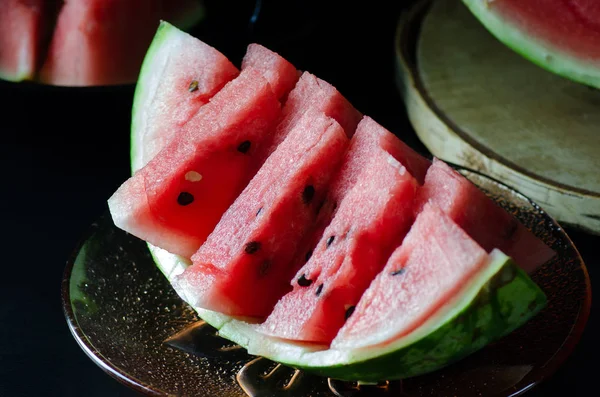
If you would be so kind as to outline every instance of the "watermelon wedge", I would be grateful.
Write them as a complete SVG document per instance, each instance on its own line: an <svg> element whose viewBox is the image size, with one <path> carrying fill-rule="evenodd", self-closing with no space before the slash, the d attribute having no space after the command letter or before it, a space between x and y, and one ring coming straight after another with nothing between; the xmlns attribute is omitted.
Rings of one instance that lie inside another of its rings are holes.
<svg viewBox="0 0 600 397"><path fill-rule="evenodd" d="M276 96L284 101L286 96L294 87L299 77L299 73L293 65L276 53L256 43L252 43L248 47L245 55L242 61L242 69L251 67L261 72L263 76L270 84L272 89Z"/></svg>
<svg viewBox="0 0 600 397"><path fill-rule="evenodd" d="M272 142L264 149L268 153L272 153L275 149L285 138L291 127L308 111L314 110L322 112L336 120L342 127L350 139L352 137L362 116L335 87L328 83L307 72L303 72L295 86L286 99L281 122L278 125L272 136ZM249 62L248 56L245 62Z"/></svg>
<svg viewBox="0 0 600 397"><path fill-rule="evenodd" d="M341 126L334 120L318 112L310 112L305 114L289 133L284 141L268 159L247 187L226 212L207 240L192 257L193 265L177 278L173 284L178 293L196 306L232 315L251 317L264 317L270 312L278 299L289 287L288 281L292 274L290 265L297 248L298 242L317 216L318 204L323 197L332 175L340 163L347 148L348 140Z"/></svg>
<svg viewBox="0 0 600 397"><path fill-rule="evenodd" d="M3 0L0 9L0 49L0 78L11 81L33 80L38 65L43 55L43 45L51 24L47 17L56 11L50 2L43 0Z"/></svg>
<svg viewBox="0 0 600 397"><path fill-rule="evenodd" d="M136 88L132 112L131 141L132 172L136 171L148 163L181 129L198 111L215 94L229 81L239 74L238 69L222 54L212 47L184 32L167 22L162 21L146 54Z"/></svg>
<svg viewBox="0 0 600 397"><path fill-rule="evenodd" d="M487 253L457 225L434 204L428 202L419 214L402 244L389 259L383 270L376 278L362 297L353 314L339 332L332 344L334 348L353 346L361 347L383 343L394 338L406 335L418 327L462 286L471 275L480 270L487 260Z"/></svg>
<svg viewBox="0 0 600 397"><path fill-rule="evenodd" d="M261 73L252 68L245 68L237 78L231 81L205 105L177 136L146 165L120 186L108 201L111 214L116 225L126 231L152 244L188 258L199 248L218 222L221 216L241 192L265 160L254 155L257 149L274 128L281 114L280 103Z"/></svg>
<svg viewBox="0 0 600 397"><path fill-rule="evenodd" d="M547 70L577 82L600 88L600 3L596 0L579 0L575 1L553 0L496 0L492 1L472 0L462 0L479 20L495 37L521 55Z"/></svg>
<svg viewBox="0 0 600 397"><path fill-rule="evenodd" d="M417 213L429 201L433 201L488 252L496 248L500 249L512 258L527 272L531 273L554 256L555 252L551 249L526 228L515 218L490 199L484 193L468 180L439 159L434 159L433 164L428 170L424 184L418 194L418 200Z"/></svg>
<svg viewBox="0 0 600 397"><path fill-rule="evenodd" d="M413 201L417 188L417 182L402 165L385 151L371 153L372 159L358 177L355 185L342 200L332 222L325 230L317 246L305 265L298 272L292 281L293 290L281 299L260 329L265 333L282 338L327 344L333 339L352 311L371 281L382 268L394 248L399 245L413 220Z"/></svg>

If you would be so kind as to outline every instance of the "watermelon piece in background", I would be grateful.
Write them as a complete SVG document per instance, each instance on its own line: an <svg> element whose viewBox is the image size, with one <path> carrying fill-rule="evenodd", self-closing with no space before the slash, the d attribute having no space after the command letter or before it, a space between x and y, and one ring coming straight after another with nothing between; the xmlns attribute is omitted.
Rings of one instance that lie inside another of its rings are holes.
<svg viewBox="0 0 600 397"><path fill-rule="evenodd" d="M143 59L162 18L167 19L182 29L189 27L203 16L201 4L188 0L66 0L62 6L46 56L38 76L40 82L48 84L70 86L84 86L126 84L134 82L139 74Z"/></svg>
<svg viewBox="0 0 600 397"><path fill-rule="evenodd" d="M418 193L418 211L429 201L433 201L445 212L479 244L488 252L497 248L509 256L529 274L554 256L555 252L538 238L514 217L489 198L480 189L441 160L434 159L433 164L429 169L423 186Z"/></svg>
<svg viewBox="0 0 600 397"><path fill-rule="evenodd" d="M57 11L50 1L40 0L2 0L0 7L0 28L2 32L0 36L0 78L11 81L33 80L37 67L44 53L43 47L52 24L52 14Z"/></svg>
<svg viewBox="0 0 600 397"><path fill-rule="evenodd" d="M413 220L413 206L418 183L399 162L383 149L371 152L371 160L359 175L354 186L341 201L332 222L325 230L315 250L291 282L293 290L281 298L268 318L260 327L260 332L287 339L327 344L333 339L348 317L371 281L383 267L392 251L401 243Z"/></svg>
<svg viewBox="0 0 600 397"><path fill-rule="evenodd" d="M348 140L341 126L334 120L319 112L308 112L293 127L283 142L267 160L246 188L227 211L206 241L192 257L193 264L174 280L173 285L177 292L191 305L230 315L257 317L264 317L268 315L277 301L289 288L289 280L293 274L290 267L299 242L317 216L319 203L325 195L328 184L346 152Z"/></svg>
<svg viewBox="0 0 600 397"><path fill-rule="evenodd" d="M215 94L229 81L239 74L238 69L222 54L212 47L163 20L159 27L144 60L136 88L132 112L131 139L132 172L134 172L149 162L181 129L198 111Z"/></svg>
<svg viewBox="0 0 600 397"><path fill-rule="evenodd" d="M422 209L400 247L396 249L387 262L384 269L378 274L360 300L352 315L340 330L332 344L334 348L354 348L378 344L406 335L419 326L452 296L456 295L469 278L484 266L488 257L485 250L472 239L438 207L434 204L428 203Z"/></svg>
<svg viewBox="0 0 600 397"><path fill-rule="evenodd" d="M242 61L242 70L248 67L254 68L262 72L264 76L270 84L276 96L285 100L286 95L293 89L299 77L299 73L293 65L276 53L258 44L255 43L248 45L246 53Z"/></svg>
<svg viewBox="0 0 600 397"><path fill-rule="evenodd" d="M496 0L492 1L470 0L462 0L474 15L496 38L527 59L547 70L577 82L600 88L600 2L596 0L575 0L571 1L559 0Z"/></svg>
<svg viewBox="0 0 600 397"><path fill-rule="evenodd" d="M260 72L252 68L245 68L235 80L228 83L189 121L178 135L146 165L121 185L108 201L110 211L115 224L120 228L154 245L176 254L189 258L200 246L218 222L221 216L245 187L265 160L256 155L262 143L272 132L281 114L280 102Z"/></svg>
<svg viewBox="0 0 600 397"><path fill-rule="evenodd" d="M135 81L149 44L158 26L161 15L161 0L66 0L59 15L45 61L39 73L40 82L54 85L77 86L119 84L125 84Z"/></svg>

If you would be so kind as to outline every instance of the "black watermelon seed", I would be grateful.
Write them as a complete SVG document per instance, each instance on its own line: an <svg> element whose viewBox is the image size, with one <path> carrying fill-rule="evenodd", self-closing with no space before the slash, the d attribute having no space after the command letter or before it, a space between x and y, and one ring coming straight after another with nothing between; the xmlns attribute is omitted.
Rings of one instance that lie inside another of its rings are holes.
<svg viewBox="0 0 600 397"><path fill-rule="evenodd" d="M352 306L348 307L345 313L345 319L347 320L353 313L355 309L355 306Z"/></svg>
<svg viewBox="0 0 600 397"><path fill-rule="evenodd" d="M310 204L314 197L315 192L315 188L311 185L307 185L304 189L302 193L302 197L303 201L306 205Z"/></svg>
<svg viewBox="0 0 600 397"><path fill-rule="evenodd" d="M257 216L262 212L263 208L261 208L263 207L259 208L257 212L256 211L256 216Z"/></svg>
<svg viewBox="0 0 600 397"><path fill-rule="evenodd" d="M305 261L308 262L312 256L313 252L314 251L310 250L306 253L305 257Z"/></svg>
<svg viewBox="0 0 600 397"><path fill-rule="evenodd" d="M334 241L335 240L335 236L333 235L329 237L326 242L326 246L329 247Z"/></svg>
<svg viewBox="0 0 600 397"><path fill-rule="evenodd" d="M190 92L194 92L198 90L198 88L199 82L196 80L192 80L188 88L189 93Z"/></svg>
<svg viewBox="0 0 600 397"><path fill-rule="evenodd" d="M325 203L325 200L322 200L319 204L316 209L316 213L319 214Z"/></svg>
<svg viewBox="0 0 600 397"><path fill-rule="evenodd" d="M304 274L300 277L299 277L297 281L299 286L306 287L310 286L313 282L312 280L306 278L305 274Z"/></svg>
<svg viewBox="0 0 600 397"><path fill-rule="evenodd" d="M266 259L261 264L259 268L259 276L265 276L271 267L272 263L270 260Z"/></svg>
<svg viewBox="0 0 600 397"><path fill-rule="evenodd" d="M238 151L245 154L246 153L248 152L251 146L251 142L247 140L243 142L237 147L237 149Z"/></svg>
<svg viewBox="0 0 600 397"><path fill-rule="evenodd" d="M319 296L321 293L323 288L323 284L319 284L317 288L315 294L316 292L316 296Z"/></svg>
<svg viewBox="0 0 600 397"><path fill-rule="evenodd" d="M257 252L260 248L261 246L260 242L252 241L246 244L244 249L247 254L253 254Z"/></svg>
<svg viewBox="0 0 600 397"><path fill-rule="evenodd" d="M177 200L178 204L182 206L186 206L190 204L194 201L194 197L191 193L187 192L182 192L178 195Z"/></svg>
<svg viewBox="0 0 600 397"><path fill-rule="evenodd" d="M392 276L403 275L401 274L405 273L405 269L404 268L400 268L400 269L394 271L390 273Z"/></svg>

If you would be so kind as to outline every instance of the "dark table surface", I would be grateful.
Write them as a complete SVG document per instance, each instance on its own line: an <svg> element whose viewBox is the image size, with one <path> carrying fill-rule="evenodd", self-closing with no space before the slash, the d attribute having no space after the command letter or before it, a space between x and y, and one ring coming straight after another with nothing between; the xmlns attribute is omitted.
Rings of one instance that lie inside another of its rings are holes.
<svg viewBox="0 0 600 397"><path fill-rule="evenodd" d="M0 83L0 164L2 168L3 191L0 195L3 275L0 280L0 396L132 396L137 395L108 376L83 353L68 330L61 307L60 288L64 266L80 238L92 222L106 210L106 200L129 175L129 126L133 87L89 88L70 89L26 84ZM394 85L394 59L393 36L398 15L408 2L362 2L360 9L338 1L325 8L322 1L286 2L263 1L263 8L253 29L247 28L253 5L233 7L232 2L210 3L208 20L194 31L196 35L221 50L235 62L239 62L248 43L255 41L277 51L301 69L307 70L332 83L364 113L376 119L422 153L428 153L418 141L407 120L401 99ZM562 395L589 396L596 383L596 353L598 349L598 309L592 305L592 312L582 339L573 353L555 375L527 394L531 396ZM587 263L593 287L600 259L596 250L600 243L600 237L567 229Z"/></svg>

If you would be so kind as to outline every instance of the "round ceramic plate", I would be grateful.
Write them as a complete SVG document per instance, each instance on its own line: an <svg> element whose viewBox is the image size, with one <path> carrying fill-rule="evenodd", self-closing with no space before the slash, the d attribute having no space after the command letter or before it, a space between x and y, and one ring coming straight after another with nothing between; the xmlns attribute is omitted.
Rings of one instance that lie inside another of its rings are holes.
<svg viewBox="0 0 600 397"><path fill-rule="evenodd" d="M377 385L366 386L319 377L277 365L265 359L250 356L242 349L217 336L212 328L202 322L191 308L181 300L154 264L144 242L115 227L108 212L92 225L90 233L77 248L66 269L62 287L65 315L74 337L90 358L109 374L125 384L148 395L209 396L348 396L367 395L438 396L442 395L479 396L514 396L525 392L553 373L572 350L580 337L588 317L591 297L590 283L585 265L569 238L556 222L525 197L498 182L474 172L456 167L466 176L532 230L559 254L531 276L548 296L548 306L523 327L465 359L436 372L423 376Z"/></svg>

